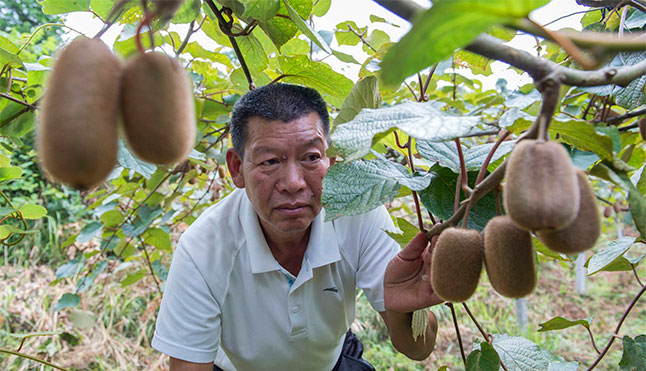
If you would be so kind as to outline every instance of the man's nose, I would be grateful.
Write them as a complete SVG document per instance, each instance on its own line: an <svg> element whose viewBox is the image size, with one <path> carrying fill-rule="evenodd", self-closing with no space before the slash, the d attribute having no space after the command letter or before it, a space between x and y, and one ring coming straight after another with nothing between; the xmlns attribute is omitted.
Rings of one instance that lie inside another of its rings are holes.
<svg viewBox="0 0 646 371"><path fill-rule="evenodd" d="M295 193L300 191L306 187L306 183L303 174L303 169L299 164L291 162L287 162L284 166L281 174L281 178L278 183L280 191L285 191L291 193Z"/></svg>

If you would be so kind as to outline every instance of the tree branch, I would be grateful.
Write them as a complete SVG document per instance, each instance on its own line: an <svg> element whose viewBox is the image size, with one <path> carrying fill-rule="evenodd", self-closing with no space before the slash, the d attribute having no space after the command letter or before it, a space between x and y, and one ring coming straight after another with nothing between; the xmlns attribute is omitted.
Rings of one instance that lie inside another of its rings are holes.
<svg viewBox="0 0 646 371"><path fill-rule="evenodd" d="M212 11L216 17L220 28L227 36L234 50L249 84L249 90L255 89L255 87L252 76L240 49L234 36L231 36L231 29L233 22L227 22L222 15L220 9L218 9L212 0L205 0L205 1Z"/></svg>

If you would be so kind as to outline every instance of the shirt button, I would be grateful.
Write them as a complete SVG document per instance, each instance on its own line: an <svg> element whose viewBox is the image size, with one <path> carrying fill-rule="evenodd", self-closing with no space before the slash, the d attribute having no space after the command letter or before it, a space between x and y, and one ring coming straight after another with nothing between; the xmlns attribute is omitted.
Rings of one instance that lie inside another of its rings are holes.
<svg viewBox="0 0 646 371"><path fill-rule="evenodd" d="M299 307L298 306L294 306L292 309L293 313L297 313L299 311Z"/></svg>

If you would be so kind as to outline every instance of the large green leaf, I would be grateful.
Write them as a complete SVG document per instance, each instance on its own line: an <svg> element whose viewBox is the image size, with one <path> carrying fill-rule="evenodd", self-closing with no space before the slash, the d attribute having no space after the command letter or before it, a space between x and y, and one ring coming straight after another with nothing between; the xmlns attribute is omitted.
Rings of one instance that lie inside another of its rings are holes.
<svg viewBox="0 0 646 371"><path fill-rule="evenodd" d="M440 141L450 140L474 132L479 121L479 117L467 116L453 116L442 111L429 103L406 102L398 105L376 109L363 109L352 121L339 125L331 135L334 148L348 160L359 158L369 153L375 135L386 132L394 128L398 128L407 134L419 140Z"/></svg>
<svg viewBox="0 0 646 371"><path fill-rule="evenodd" d="M564 142L575 146L580 150L593 152L603 159L612 159L613 149L613 142L611 138L607 136L598 134L590 124L584 121L574 120L565 122L553 121L550 125L550 132L560 134Z"/></svg>
<svg viewBox="0 0 646 371"><path fill-rule="evenodd" d="M125 168L136 172L142 175L147 179L156 171L156 166L143 161L135 157L125 145L122 140L118 140L118 162L121 166Z"/></svg>
<svg viewBox="0 0 646 371"><path fill-rule="evenodd" d="M636 239L635 237L622 237L613 241L606 247L591 257L588 262L587 273L591 275L603 270L625 254L633 245Z"/></svg>
<svg viewBox="0 0 646 371"><path fill-rule="evenodd" d="M349 94L344 101L341 109L334 121L335 126L339 124L347 122L351 120L364 108L378 108L381 103L381 96L379 91L377 78L373 76L368 76L356 82Z"/></svg>
<svg viewBox="0 0 646 371"><path fill-rule="evenodd" d="M341 74L336 72L325 63L312 61L305 55L297 56L282 56L278 57L281 73L288 76L282 79L282 81L305 85L317 89L320 93L330 95L335 97L344 98L348 95L353 86L353 82Z"/></svg>
<svg viewBox="0 0 646 371"><path fill-rule="evenodd" d="M267 21L259 21L258 23L261 28L267 35L279 50L282 46L284 44L297 34L298 28L291 19L276 16ZM302 18L308 18L313 6L312 0L289 0L288 3ZM283 16L288 16L286 6L280 1L280 7L277 13Z"/></svg>
<svg viewBox="0 0 646 371"><path fill-rule="evenodd" d="M460 166L459 157L455 142L434 142L419 140L416 143L417 150L423 157L433 162L438 162L441 166L449 168L456 173L460 173ZM465 160L465 166L468 171L475 171L480 169L494 145L494 143L485 143L487 144L478 145L468 148L462 145L462 149ZM489 162L492 163L509 153L513 147L516 141L504 141L499 146Z"/></svg>
<svg viewBox="0 0 646 371"><path fill-rule="evenodd" d="M9 166L7 167L0 167L0 182L7 180L18 178L22 175L23 170L19 167L15 166Z"/></svg>
<svg viewBox="0 0 646 371"><path fill-rule="evenodd" d="M145 242L154 246L159 249L169 252L172 252L171 242L169 233L161 229L157 228L151 228L146 231L144 235L144 240Z"/></svg>
<svg viewBox="0 0 646 371"><path fill-rule="evenodd" d="M237 37L236 40L237 41L243 56L252 74L258 74L267 68L268 62L267 56L261 44L253 34L245 36Z"/></svg>
<svg viewBox="0 0 646 371"><path fill-rule="evenodd" d="M431 169L432 178L429 186L419 193L420 199L426 208L434 215L443 220L449 219L454 214L454 199L458 175L451 170L443 167L436 166ZM469 216L467 228L481 230L491 218L497 216L495 199L492 191L491 192L477 202L473 207ZM477 176L477 171L468 173L470 187L473 187Z"/></svg>
<svg viewBox="0 0 646 371"><path fill-rule="evenodd" d="M525 338L517 336L511 336L503 334L494 334L493 346L503 362L509 370L520 371L524 371L547 370L549 363L553 360L553 356L533 342Z"/></svg>
<svg viewBox="0 0 646 371"><path fill-rule="evenodd" d="M465 46L477 36L494 25L506 23L514 19L525 17L534 9L547 4L549 0L527 0L523 1L507 0L435 0L431 8L415 19L412 29L389 51L382 63L382 77L386 85L397 85L405 78L448 57L457 49Z"/></svg>
<svg viewBox="0 0 646 371"><path fill-rule="evenodd" d="M17 55L7 50L2 47L0 47L0 63L2 66L6 65L10 67L17 68L25 67L24 66L22 59Z"/></svg>
<svg viewBox="0 0 646 371"><path fill-rule="evenodd" d="M42 3L42 9L43 13L52 15L57 14L67 13L77 11L85 11L89 10L90 4L90 0L43 0Z"/></svg>
<svg viewBox="0 0 646 371"><path fill-rule="evenodd" d="M495 349L487 342L480 342L480 349L477 349L471 352L467 358L466 367L466 371L498 371L500 368L500 358Z"/></svg>
<svg viewBox="0 0 646 371"><path fill-rule="evenodd" d="M325 15L328 11L331 5L331 0L317 0L312 11L312 15L319 17L321 17Z"/></svg>
<svg viewBox="0 0 646 371"><path fill-rule="evenodd" d="M620 88L615 92L615 96L617 104L629 110L633 110L646 103L646 96L643 90L646 83L646 73L630 82L625 88ZM646 58L646 52L634 52L632 53L623 53L619 55L623 58L619 58L620 64L628 66L636 64L640 62Z"/></svg>
<svg viewBox="0 0 646 371"><path fill-rule="evenodd" d="M331 220L344 215L356 215L367 212L395 198L403 185L413 190L421 190L428 186L431 177L417 174L411 174L407 168L400 164L385 160L378 159L369 161L360 160L345 164L336 164L329 168L323 182L323 190L322 201L326 211L326 220Z"/></svg>
<svg viewBox="0 0 646 371"><path fill-rule="evenodd" d="M548 365L547 371L578 371L579 367L579 363L577 362L554 361L551 361Z"/></svg>
<svg viewBox="0 0 646 371"><path fill-rule="evenodd" d="M403 232L401 233L396 233L388 231L384 231L393 239L403 248L419 233L419 229L405 219L401 218L397 218L395 221L396 226Z"/></svg>
<svg viewBox="0 0 646 371"><path fill-rule="evenodd" d="M244 11L241 17L244 18L251 18L256 20L265 21L270 19L274 17L278 11L280 7L280 0L238 0L244 7Z"/></svg>
<svg viewBox="0 0 646 371"><path fill-rule="evenodd" d="M90 0L90 7L92 11L99 15L102 19L107 20L107 18L110 14L115 4L119 3L121 0ZM127 2L122 5L120 10L111 21L118 19L128 10L133 7L137 6L137 2Z"/></svg>
<svg viewBox="0 0 646 371"><path fill-rule="evenodd" d="M351 29L361 34L367 31L367 27L360 28L354 21L346 21L338 24L335 28L335 36L339 45L348 45L353 46L358 44L362 40L356 35L351 30Z"/></svg>
<svg viewBox="0 0 646 371"><path fill-rule="evenodd" d="M558 316L553 318L546 322L539 324L540 327L538 331L540 332L558 330L565 329L573 326L580 325L588 329L589 329L591 319L587 319L577 320L572 321L560 316Z"/></svg>
<svg viewBox="0 0 646 371"><path fill-rule="evenodd" d="M181 0L184 2L180 7L175 13L171 21L172 23L177 24L186 24L191 22L197 19L200 13L201 0Z"/></svg>
<svg viewBox="0 0 646 371"><path fill-rule="evenodd" d="M34 220L39 219L43 217L47 214L47 209L42 206L33 204L26 204L21 206L19 210L22 214L25 219L29 219Z"/></svg>
<svg viewBox="0 0 646 371"><path fill-rule="evenodd" d="M623 336L623 351L622 358L619 363L620 370L627 371L646 370L646 335L639 335L633 339L628 336Z"/></svg>
<svg viewBox="0 0 646 371"><path fill-rule="evenodd" d="M308 25L303 19L291 6L286 0L282 0L290 18L302 33L319 46L323 50L329 54L333 53L329 46L323 38Z"/></svg>

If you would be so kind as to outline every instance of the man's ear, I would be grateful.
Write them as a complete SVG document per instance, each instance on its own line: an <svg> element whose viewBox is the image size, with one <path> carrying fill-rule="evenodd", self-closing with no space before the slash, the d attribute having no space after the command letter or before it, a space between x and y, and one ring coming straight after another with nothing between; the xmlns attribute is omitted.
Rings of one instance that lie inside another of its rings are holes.
<svg viewBox="0 0 646 371"><path fill-rule="evenodd" d="M337 160L336 156L332 156L334 157L329 157L329 165L331 166L335 164L336 162L336 158Z"/></svg>
<svg viewBox="0 0 646 371"><path fill-rule="evenodd" d="M244 178L241 171L242 165L242 160L237 152L233 148L229 148L226 153L226 158L227 166L231 175L234 185L239 188L244 188L245 185Z"/></svg>

